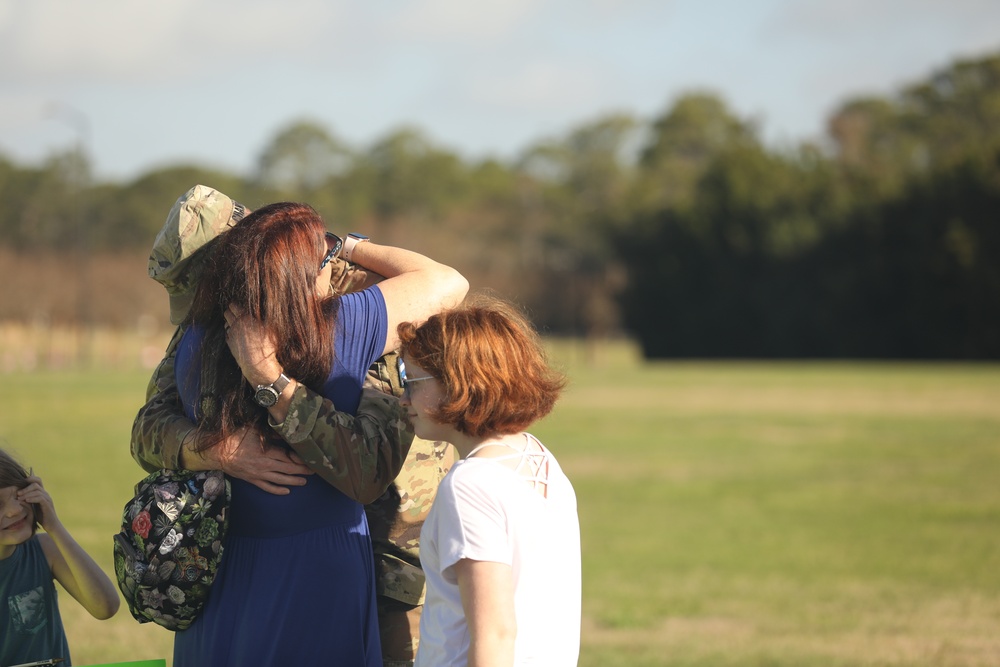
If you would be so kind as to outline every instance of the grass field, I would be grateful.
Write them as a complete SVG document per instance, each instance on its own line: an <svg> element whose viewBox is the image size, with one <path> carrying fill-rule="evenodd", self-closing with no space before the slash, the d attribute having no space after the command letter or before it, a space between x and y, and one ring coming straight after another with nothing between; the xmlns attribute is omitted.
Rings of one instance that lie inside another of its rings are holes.
<svg viewBox="0 0 1000 667"><path fill-rule="evenodd" d="M577 488L583 535L584 585L583 667L712 666L993 666L1000 658L1000 365L795 363L639 363L631 347L609 346L589 351L565 344L554 346L554 358L568 370L572 384L553 415L532 429L557 455ZM147 379L146 370L96 374L39 372L0 375L0 438L43 477L67 526L110 573L112 540L124 504L141 472L128 455L129 430ZM124 608L114 620L97 623L64 593L61 598L76 665L170 656L171 633L135 623Z"/></svg>

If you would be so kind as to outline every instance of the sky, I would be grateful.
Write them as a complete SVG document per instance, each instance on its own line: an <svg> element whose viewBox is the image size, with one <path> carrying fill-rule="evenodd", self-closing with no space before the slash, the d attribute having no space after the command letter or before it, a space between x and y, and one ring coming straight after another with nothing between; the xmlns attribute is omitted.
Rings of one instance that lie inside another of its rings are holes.
<svg viewBox="0 0 1000 667"><path fill-rule="evenodd" d="M1000 3L995 0L165 0L0 0L0 155L22 166L40 165L47 156L82 145L98 178L128 182L151 170L183 164L220 168L249 176L264 148L279 131L300 119L316 122L359 151L402 126L417 127L436 145L470 159L512 159L537 141L564 136L578 126L623 111L648 122L667 112L680 96L694 92L717 93L738 117L756 122L764 140L774 147L822 138L827 117L846 100L867 95L889 97L957 61L1000 52Z"/></svg>

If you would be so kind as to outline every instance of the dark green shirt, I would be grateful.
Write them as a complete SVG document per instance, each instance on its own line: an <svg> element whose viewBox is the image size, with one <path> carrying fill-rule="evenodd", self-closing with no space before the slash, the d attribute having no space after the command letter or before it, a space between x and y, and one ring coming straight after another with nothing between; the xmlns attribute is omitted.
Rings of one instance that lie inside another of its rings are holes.
<svg viewBox="0 0 1000 667"><path fill-rule="evenodd" d="M33 536L26 542L17 546L13 554L0 562L0 646L0 665L13 665L56 658L64 658L62 665L71 665L68 644L58 607L56 590L51 570L37 536Z"/></svg>

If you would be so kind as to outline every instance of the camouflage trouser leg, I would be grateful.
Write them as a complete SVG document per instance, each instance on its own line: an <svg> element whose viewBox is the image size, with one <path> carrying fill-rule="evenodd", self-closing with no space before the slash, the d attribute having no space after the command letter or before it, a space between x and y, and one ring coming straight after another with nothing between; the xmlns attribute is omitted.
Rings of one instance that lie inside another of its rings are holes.
<svg viewBox="0 0 1000 667"><path fill-rule="evenodd" d="M384 667L412 667L419 639L419 624L422 605L411 605L379 595L377 599L380 632Z"/></svg>

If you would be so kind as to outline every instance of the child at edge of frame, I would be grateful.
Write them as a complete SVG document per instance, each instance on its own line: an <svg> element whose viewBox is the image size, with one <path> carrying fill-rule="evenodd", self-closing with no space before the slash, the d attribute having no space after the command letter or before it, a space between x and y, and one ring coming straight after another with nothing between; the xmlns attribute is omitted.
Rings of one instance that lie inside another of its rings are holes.
<svg viewBox="0 0 1000 667"><path fill-rule="evenodd" d="M112 581L71 535L58 517L51 497L44 487L41 478L22 465L4 449L0 449L0 665L40 664L57 664L64 667L72 664L67 640L58 605L55 580L94 617L100 620L110 619L118 610L120 599Z"/></svg>

